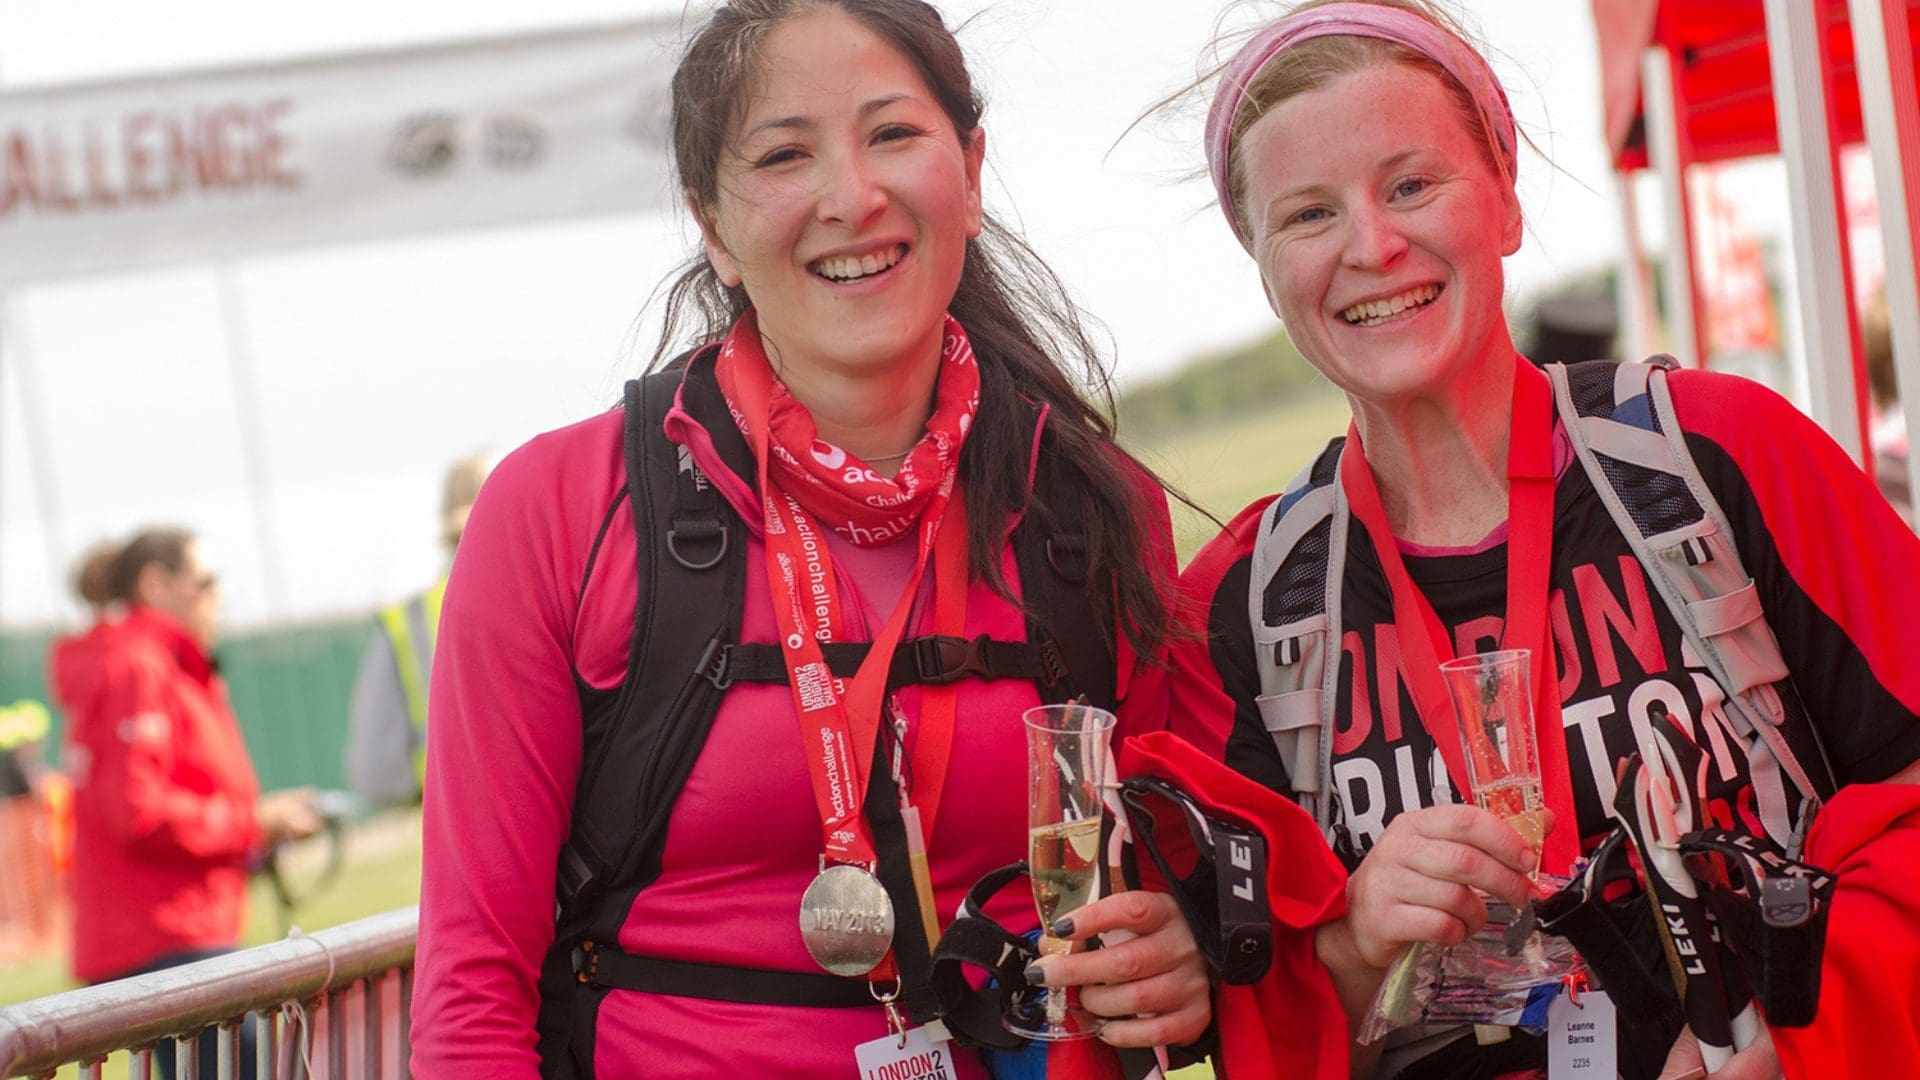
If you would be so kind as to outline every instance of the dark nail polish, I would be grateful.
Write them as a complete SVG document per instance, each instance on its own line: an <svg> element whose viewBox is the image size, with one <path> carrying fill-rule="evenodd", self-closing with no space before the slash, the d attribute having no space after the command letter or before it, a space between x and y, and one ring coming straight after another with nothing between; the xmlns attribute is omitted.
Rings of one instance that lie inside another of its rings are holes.
<svg viewBox="0 0 1920 1080"><path fill-rule="evenodd" d="M1032 986L1045 986L1045 972L1043 966L1038 963L1031 963L1025 969L1023 975L1028 984Z"/></svg>
<svg viewBox="0 0 1920 1080"><path fill-rule="evenodd" d="M1074 931L1074 920L1070 917L1064 917L1054 922L1049 930L1050 935L1057 938L1067 938L1072 936Z"/></svg>

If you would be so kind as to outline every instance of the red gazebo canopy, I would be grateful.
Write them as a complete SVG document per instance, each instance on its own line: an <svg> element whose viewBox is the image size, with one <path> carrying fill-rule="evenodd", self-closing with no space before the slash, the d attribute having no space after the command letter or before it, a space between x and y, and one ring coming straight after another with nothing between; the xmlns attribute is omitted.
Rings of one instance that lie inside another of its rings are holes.
<svg viewBox="0 0 1920 1080"><path fill-rule="evenodd" d="M1778 152L1763 0L1592 0L1600 48L1606 130L1616 169L1644 168L1648 163L1641 98L1640 57L1649 44L1665 45L1673 58L1682 139L1690 144L1689 160L1703 162ZM1796 0L1818 5L1834 72L1834 133L1842 144L1864 139L1859 93L1854 76L1854 45L1844 0ZM1909 43L1920 30L1920 0L1906 0Z"/></svg>

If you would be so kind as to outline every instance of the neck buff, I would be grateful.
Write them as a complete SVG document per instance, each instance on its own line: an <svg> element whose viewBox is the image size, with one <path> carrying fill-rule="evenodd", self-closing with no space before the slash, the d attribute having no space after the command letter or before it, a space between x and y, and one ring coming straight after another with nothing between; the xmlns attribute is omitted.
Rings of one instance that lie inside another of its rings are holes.
<svg viewBox="0 0 1920 1080"><path fill-rule="evenodd" d="M946 316L934 405L922 438L907 454L891 480L882 476L857 457L819 438L812 416L771 369L752 310L729 331L716 362L716 378L736 424L752 443L749 421L740 407L739 378L748 366L769 371L772 387L768 419L769 475L773 484L799 502L808 513L857 546L882 545L911 534L928 501L957 468L958 455L979 403L979 374L970 342L957 320Z"/></svg>
<svg viewBox="0 0 1920 1080"><path fill-rule="evenodd" d="M1514 122L1504 90L1483 58L1468 45L1421 15L1402 9L1364 2L1340 2L1288 15L1255 36L1227 63L1207 117L1205 145L1209 168L1220 207L1244 248L1251 244L1230 191L1234 122L1249 89L1269 62L1301 42L1332 36L1369 37L1402 45L1436 62L1469 93L1499 141L1510 182L1517 173L1517 140Z"/></svg>

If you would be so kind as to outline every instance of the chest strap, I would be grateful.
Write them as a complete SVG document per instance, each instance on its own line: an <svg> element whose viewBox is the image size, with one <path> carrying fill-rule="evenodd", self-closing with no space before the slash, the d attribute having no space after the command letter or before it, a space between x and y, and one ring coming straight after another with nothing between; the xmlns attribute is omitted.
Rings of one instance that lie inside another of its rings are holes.
<svg viewBox="0 0 1920 1080"><path fill-rule="evenodd" d="M834 1008L870 1007L876 1004L865 981L840 977L821 972L801 972L682 961L626 953L614 945L583 941L572 950L572 964L577 980L583 984L656 994L763 1005Z"/></svg>
<svg viewBox="0 0 1920 1080"><path fill-rule="evenodd" d="M891 662L887 686L947 684L971 677L1033 681L1049 688L1065 677L1066 669L1059 649L1051 639L1036 643L995 640L983 634L972 639L949 635L930 635L903 640ZM717 642L708 648L698 667L698 674L723 691L736 682L784 683L789 675L779 646L765 643L721 644ZM823 644L822 656L834 676L853 678L870 650L870 643L841 643Z"/></svg>
<svg viewBox="0 0 1920 1080"><path fill-rule="evenodd" d="M578 939L570 954L575 980L581 984L711 1000L811 1007L879 1007L867 979L835 976L822 971L775 970L635 955L596 939ZM881 724L872 773L863 805L880 858L874 873L891 900L896 916L893 948L900 980L898 1007L914 1024L927 1023L939 1014L929 977L933 943L927 940L911 869L905 822L900 811L898 787L889 779L887 727Z"/></svg>

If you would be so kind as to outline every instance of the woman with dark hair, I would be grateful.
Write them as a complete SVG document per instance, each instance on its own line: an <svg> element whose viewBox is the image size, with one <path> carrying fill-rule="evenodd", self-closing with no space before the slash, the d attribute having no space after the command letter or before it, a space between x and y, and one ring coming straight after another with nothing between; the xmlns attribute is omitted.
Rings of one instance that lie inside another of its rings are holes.
<svg viewBox="0 0 1920 1080"><path fill-rule="evenodd" d="M234 949L246 922L246 885L252 869L275 842L312 835L322 824L304 790L261 795L244 741L210 652L216 632L219 598L217 578L200 560L193 534L181 529L157 528L139 532L123 545L95 548L76 575L76 587L100 618L85 634L58 642L50 660L50 682L69 722L62 762L73 784L74 841L72 876L74 975L92 984L192 962ZM212 1076L211 1029L201 1060ZM162 1075L172 1076L172 1059L159 1054Z"/></svg>
<svg viewBox="0 0 1920 1080"><path fill-rule="evenodd" d="M1503 258L1519 248L1523 222L1515 185L1519 143L1505 93L1483 56L1426 0L1304 3L1250 39L1217 80L1205 152L1223 213L1256 264L1270 304L1305 359L1348 395L1354 422L1288 489L1248 507L1187 566L1182 584L1211 641L1179 648L1178 707L1238 769L1311 807L1349 873L1346 914L1320 928L1315 942L1357 1029L1391 965L1412 945L1457 945L1486 923L1488 895L1524 907L1536 867L1563 875L1624 817L1652 821L1629 772L1695 752L1701 764L1664 793L1681 834L1712 823L1792 852L1845 802L1874 797L1873 781L1920 781L1920 638L1904 615L1920 600L1920 549L1850 459L1804 415L1757 383L1711 372L1588 363L1542 372L1515 351L1503 311ZM1438 665L1457 654L1528 649L1542 788L1503 816L1469 803L1459 728ZM1773 1044L1765 1027L1743 1029L1740 990L1689 985L1686 1033L1675 1015L1628 1029L1646 1010L1622 1008L1618 1063L1627 1076L1776 1075ZM1450 1026L1401 1028L1381 1046L1355 1046L1356 1073L1398 1077L1532 1075L1548 1060L1543 1037ZM1597 1074L1614 1075L1612 1044L1580 1048Z"/></svg>
<svg viewBox="0 0 1920 1080"><path fill-rule="evenodd" d="M1068 686L1120 704L1123 733L1164 723L1165 672L1137 662L1167 639L1172 555L1163 495L1150 475L1113 445L1109 421L1074 386L1106 379L1053 275L982 211L980 108L959 47L935 10L917 0L742 0L722 6L691 40L673 81L674 161L705 249L672 286L659 360L679 341L698 346L647 381L672 393L662 418L629 400L625 464L619 412L536 438L497 467L474 508L447 592L431 695L414 1069L429 1075L843 1075L901 1038L930 1038L912 1001L929 939L977 878L1027 852L1022 711ZM1062 938L1130 928L1137 939L1037 965L1029 977L1085 983L1084 1006L1114 1018L1102 1036L1116 1045L1190 1042L1208 1023L1207 982L1190 935L1167 896L1123 893L1076 911ZM894 937L845 971L822 952L814 891L831 877L890 897ZM653 605L729 554L741 557L739 581L714 573L667 635L693 636L711 611L738 616L737 634L669 671ZM607 777L671 806L655 842L623 863L606 852L647 828L631 810L608 826L599 808ZM698 528L635 525L653 498L647 481L720 503ZM690 700L710 700L690 739L606 751ZM1025 892L1009 889L987 905L1005 927L1035 927ZM1015 556L1023 535L1039 535L1068 591ZM979 1058L932 1041L959 1076L980 1076ZM959 664L930 680L923 653Z"/></svg>

